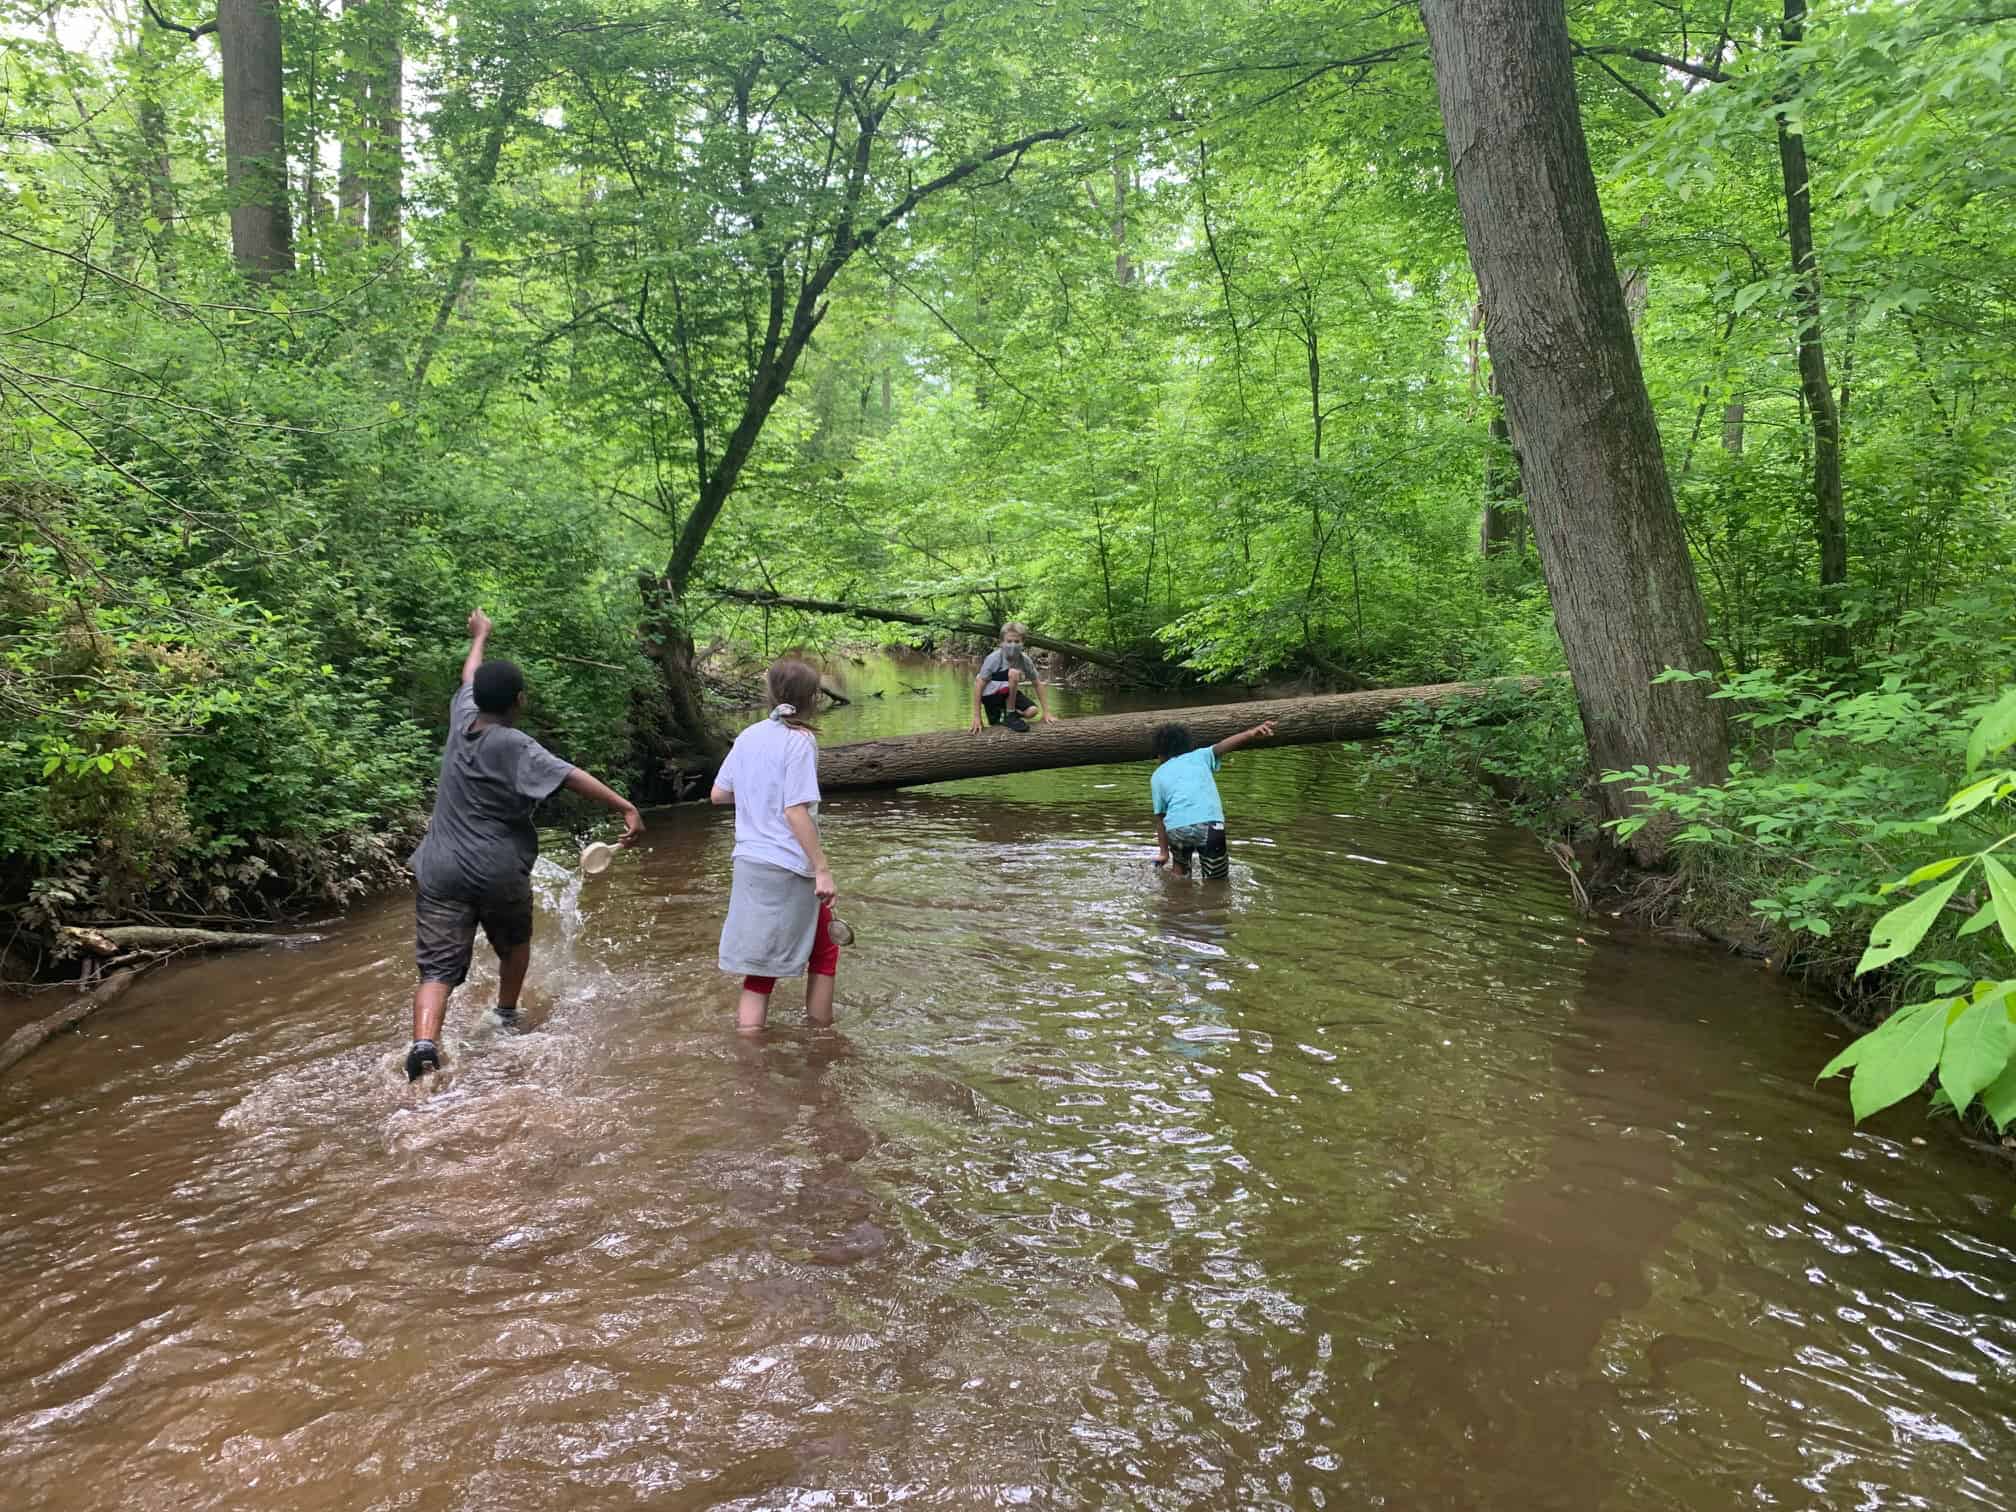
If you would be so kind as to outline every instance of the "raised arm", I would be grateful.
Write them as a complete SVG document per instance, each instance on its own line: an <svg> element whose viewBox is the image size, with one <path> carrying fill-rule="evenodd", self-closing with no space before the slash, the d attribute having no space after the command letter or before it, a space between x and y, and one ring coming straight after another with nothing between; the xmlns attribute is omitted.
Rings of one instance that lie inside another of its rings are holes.
<svg viewBox="0 0 2016 1512"><path fill-rule="evenodd" d="M472 683L476 671L484 659L484 652L488 636L492 628L492 622L479 607L471 611L468 621L468 629L471 636L471 645L462 668L461 683L466 686Z"/></svg>
<svg viewBox="0 0 2016 1512"><path fill-rule="evenodd" d="M644 829L639 811L630 801L615 792L585 770L574 766L562 784L569 791L604 804L622 815L626 825L625 835L616 843L622 846L633 845Z"/></svg>
<svg viewBox="0 0 2016 1512"><path fill-rule="evenodd" d="M1222 757L1254 740L1273 736L1275 732L1275 723L1269 720L1246 730L1236 733L1214 744L1211 749L1216 756Z"/></svg>

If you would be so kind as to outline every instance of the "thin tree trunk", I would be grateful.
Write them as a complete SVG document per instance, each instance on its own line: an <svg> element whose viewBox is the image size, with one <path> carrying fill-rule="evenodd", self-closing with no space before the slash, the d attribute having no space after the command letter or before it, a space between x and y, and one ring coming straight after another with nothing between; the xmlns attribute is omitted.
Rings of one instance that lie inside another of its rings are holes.
<svg viewBox="0 0 2016 1512"><path fill-rule="evenodd" d="M251 277L262 280L294 269L285 146L282 46L278 0L219 0L218 27L223 94L227 182L231 197L230 221L234 261Z"/></svg>
<svg viewBox="0 0 2016 1512"><path fill-rule="evenodd" d="M1462 221L1486 312L1487 338L1521 459L1528 509L1582 713L1592 762L1599 771L1680 762L1699 780L1718 780L1728 769L1724 714L1699 682L1653 684L1665 668L1708 669L1705 614L1674 501L1582 133L1562 0L1422 0ZM1621 783L1599 789L1605 817L1626 818L1634 805ZM1630 842L1641 861L1663 856L1663 834L1648 824Z"/></svg>
<svg viewBox="0 0 2016 1512"><path fill-rule="evenodd" d="M372 0L373 9L379 11L375 28L371 80L371 116L368 185L368 235L373 241L396 246L400 241L403 218L403 33L404 15L396 0Z"/></svg>
<svg viewBox="0 0 2016 1512"><path fill-rule="evenodd" d="M495 180L503 146L524 101L519 85L508 80L501 90L477 162L464 189L458 215L463 227L457 259L415 360L412 387L416 392L421 389L452 314L468 289L474 258L474 239Z"/></svg>
<svg viewBox="0 0 2016 1512"><path fill-rule="evenodd" d="M1495 403L1488 428L1490 445L1486 455L1484 478L1484 511L1480 536L1481 552L1486 558L1512 553L1517 545L1516 531L1521 509L1522 489L1519 458L1512 446L1510 428L1501 403Z"/></svg>
<svg viewBox="0 0 2016 1512"><path fill-rule="evenodd" d="M361 61L367 50L368 0L343 0L342 9L345 21L341 32L347 64L340 93L339 165L337 199L337 220L353 241L362 239L367 221L368 148L367 137L371 116L369 71Z"/></svg>
<svg viewBox="0 0 2016 1512"><path fill-rule="evenodd" d="M1819 580L1824 591L1847 582L1848 544L1842 488L1840 418L1827 370L1823 341L1820 277L1813 243L1810 180L1803 133L1792 129L1786 114L1790 96L1780 96L1777 129L1786 208L1787 231L1795 277L1795 298L1799 315L1798 366L1812 442L1814 511L1820 561ZM1781 36L1787 49L1802 42L1806 0L1784 0ZM1851 651L1845 625L1830 622L1823 634L1822 647L1828 657L1845 661ZM1840 604L1830 601L1828 608L1839 610Z"/></svg>
<svg viewBox="0 0 2016 1512"><path fill-rule="evenodd" d="M1444 684L1288 699L1136 712L1038 723L1026 732L997 731L975 735L963 728L821 748L818 761L820 786L824 793L922 784L1014 772L1144 760L1151 756L1153 731L1171 721L1184 723L1200 746L1268 720L1276 722L1276 734L1265 744L1284 745L1380 739L1390 718L1408 704L1441 705L1510 688L1536 693L1544 680L1526 677L1492 684Z"/></svg>
<svg viewBox="0 0 2016 1512"><path fill-rule="evenodd" d="M160 287L167 288L173 285L175 269L172 248L176 211L168 121L163 99L163 54L172 55L172 44L167 45L144 23L136 32L134 52L135 118L141 149L141 174L145 181L147 212L157 228L150 233Z"/></svg>
<svg viewBox="0 0 2016 1512"><path fill-rule="evenodd" d="M1739 395L1725 406L1722 422L1722 445L1725 452L1739 456L1743 453L1745 437L1745 400Z"/></svg>

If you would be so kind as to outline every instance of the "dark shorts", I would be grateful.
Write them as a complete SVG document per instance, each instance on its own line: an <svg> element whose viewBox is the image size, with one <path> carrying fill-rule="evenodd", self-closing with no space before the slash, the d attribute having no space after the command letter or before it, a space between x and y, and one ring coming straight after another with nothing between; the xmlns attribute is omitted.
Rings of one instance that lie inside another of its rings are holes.
<svg viewBox="0 0 2016 1512"><path fill-rule="evenodd" d="M1201 859L1201 875L1207 879L1224 879L1230 875L1225 826L1221 821L1207 824L1183 826L1167 831L1172 858L1187 874L1193 856Z"/></svg>
<svg viewBox="0 0 2016 1512"><path fill-rule="evenodd" d="M992 694L984 694L981 701L990 725L999 725L1006 714L1008 692L1004 689ZM1026 713L1035 709L1036 705L1027 692L1017 688L1016 693L1016 713Z"/></svg>
<svg viewBox="0 0 2016 1512"><path fill-rule="evenodd" d="M479 923L491 947L500 957L531 940L533 929L532 898L529 889L475 901L420 892L416 896L416 954L421 981L459 986L466 980L472 959L475 933Z"/></svg>

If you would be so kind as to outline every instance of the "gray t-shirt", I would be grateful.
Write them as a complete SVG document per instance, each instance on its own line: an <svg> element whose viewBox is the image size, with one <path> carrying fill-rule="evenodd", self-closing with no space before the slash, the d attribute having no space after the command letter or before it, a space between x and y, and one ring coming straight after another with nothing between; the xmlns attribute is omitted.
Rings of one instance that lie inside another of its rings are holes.
<svg viewBox="0 0 2016 1512"><path fill-rule="evenodd" d="M503 724L471 729L478 714L471 686L464 684L451 702L450 725L433 815L426 835L409 860L422 891L437 895L475 900L514 895L527 889L539 845L531 817L535 805L558 789L574 769L523 732Z"/></svg>
<svg viewBox="0 0 2016 1512"><path fill-rule="evenodd" d="M982 683L982 694L988 695L1005 690L1011 658L998 645L983 661L978 675ZM1040 677L1038 669L1025 649L1014 653L1012 664L1019 667L1026 681L1034 681Z"/></svg>

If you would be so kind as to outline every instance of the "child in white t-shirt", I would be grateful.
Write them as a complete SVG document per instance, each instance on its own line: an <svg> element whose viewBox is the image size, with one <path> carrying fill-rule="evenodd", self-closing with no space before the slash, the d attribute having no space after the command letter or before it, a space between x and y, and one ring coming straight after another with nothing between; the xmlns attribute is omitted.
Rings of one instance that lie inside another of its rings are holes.
<svg viewBox="0 0 2016 1512"><path fill-rule="evenodd" d="M801 660L783 659L771 666L765 680L774 707L768 717L742 730L716 776L710 797L713 803L736 806L731 898L719 945L719 969L743 976L737 1029L751 1033L765 1028L769 996L778 978L808 971L807 1012L813 1025L831 1026L839 950L831 935L831 902L836 891L817 829L817 745L813 725L799 711L812 709L819 694L819 673Z"/></svg>

